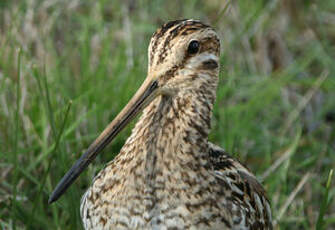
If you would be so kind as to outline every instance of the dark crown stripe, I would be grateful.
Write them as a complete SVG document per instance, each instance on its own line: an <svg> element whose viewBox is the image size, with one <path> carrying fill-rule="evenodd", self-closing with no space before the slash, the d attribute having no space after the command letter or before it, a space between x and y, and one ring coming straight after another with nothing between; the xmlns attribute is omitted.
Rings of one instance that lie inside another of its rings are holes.
<svg viewBox="0 0 335 230"><path fill-rule="evenodd" d="M154 65L153 60L155 55L159 57L156 60L156 65L165 61L166 55L167 50L171 48L171 45L174 39L179 36L184 36L192 33L201 29L208 28L209 26L198 21L194 20L175 20L165 24L159 29L155 32L152 39L152 43L150 53L150 65ZM157 48L159 44L163 44L161 49L159 53L156 52Z"/></svg>
<svg viewBox="0 0 335 230"><path fill-rule="evenodd" d="M182 23L182 22L186 20L174 20L176 21L171 21L165 24L159 29L155 32L152 38L152 39L154 42L152 46L152 51L155 51L157 47L159 42L164 35L165 35L168 30L177 25Z"/></svg>
<svg viewBox="0 0 335 230"><path fill-rule="evenodd" d="M171 49L171 43L174 39L175 38L179 36L180 34L185 35L198 30L209 27L209 26L202 23L198 21L190 20L178 20L166 24L164 25L163 26L155 38L156 39L153 47L152 51L154 51L158 45L158 41L163 43L162 51L160 52L159 57L156 64L160 64L161 63L165 60L166 54L167 49ZM165 38L163 42L163 33L165 34Z"/></svg>

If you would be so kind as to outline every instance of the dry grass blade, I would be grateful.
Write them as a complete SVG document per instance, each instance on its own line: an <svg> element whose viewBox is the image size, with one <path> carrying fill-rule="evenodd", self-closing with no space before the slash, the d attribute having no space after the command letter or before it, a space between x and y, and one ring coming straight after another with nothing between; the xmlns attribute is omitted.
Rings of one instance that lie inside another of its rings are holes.
<svg viewBox="0 0 335 230"><path fill-rule="evenodd" d="M325 81L329 74L329 72L330 71L326 70L325 71L321 73L321 75L315 82L313 86L305 95L297 106L297 108L293 111L289 115L288 119L287 119L283 129L281 133L281 137L282 136L289 130L293 123L299 116L299 115L308 104L313 97L319 89L324 81Z"/></svg>
<svg viewBox="0 0 335 230"><path fill-rule="evenodd" d="M307 172L299 182L295 189L293 190L285 202L280 209L279 208L278 214L273 223L273 226L276 227L278 223L281 219L286 211L297 195L301 190L310 177L310 172Z"/></svg>
<svg viewBox="0 0 335 230"><path fill-rule="evenodd" d="M284 162L290 158L295 151L299 143L300 137L301 137L301 133L300 131L294 141L284 153L263 173L259 179L261 181L263 181L272 173Z"/></svg>

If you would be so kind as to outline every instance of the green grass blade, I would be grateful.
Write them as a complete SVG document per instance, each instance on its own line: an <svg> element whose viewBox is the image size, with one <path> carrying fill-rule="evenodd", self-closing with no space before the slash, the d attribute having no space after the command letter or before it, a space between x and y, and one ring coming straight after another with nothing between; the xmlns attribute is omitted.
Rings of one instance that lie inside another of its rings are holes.
<svg viewBox="0 0 335 230"><path fill-rule="evenodd" d="M332 179L333 175L333 170L332 168L329 172L323 198L321 205L317 222L316 226L316 230L322 230L326 229L326 223L324 219L325 214L330 204L330 200L329 193L331 186Z"/></svg>
<svg viewBox="0 0 335 230"><path fill-rule="evenodd" d="M18 74L17 74L16 95L16 101L15 122L15 127L14 140L13 159L12 163L14 167L13 168L13 187L12 208L11 206L12 211L13 225L13 229L16 229L16 222L15 220L16 210L18 206L16 199L17 197L18 172L18 143L20 132L19 124L20 124L19 118L20 106L20 101L21 93L20 95L21 85L20 86L21 78L21 63L22 51L20 48L17 53L18 53L17 64Z"/></svg>

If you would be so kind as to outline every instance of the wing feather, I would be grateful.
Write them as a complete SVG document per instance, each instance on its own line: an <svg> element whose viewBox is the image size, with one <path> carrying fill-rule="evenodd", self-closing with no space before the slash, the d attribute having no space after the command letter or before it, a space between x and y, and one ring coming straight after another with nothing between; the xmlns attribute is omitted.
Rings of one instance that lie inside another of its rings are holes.
<svg viewBox="0 0 335 230"><path fill-rule="evenodd" d="M232 200L230 201L241 209L240 215L233 219L234 221L234 229L272 229L272 221L270 205L269 201L266 196L265 190L248 168L232 157L220 147L209 142L209 147L210 151L209 154L216 177L223 181L224 185L229 187L231 195L226 198Z"/></svg>

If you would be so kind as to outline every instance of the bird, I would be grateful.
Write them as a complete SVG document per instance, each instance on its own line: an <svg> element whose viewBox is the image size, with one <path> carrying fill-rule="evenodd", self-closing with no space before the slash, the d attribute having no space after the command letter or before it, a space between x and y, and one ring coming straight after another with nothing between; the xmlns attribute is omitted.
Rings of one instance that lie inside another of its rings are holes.
<svg viewBox="0 0 335 230"><path fill-rule="evenodd" d="M80 212L84 229L153 229L157 230L190 229L272 229L272 221L270 203L265 191L250 170L220 147L210 142L207 137L210 131L213 106L215 102L220 70L220 40L216 31L210 26L198 20L184 19L167 22L152 35L148 50L148 72L143 84L128 103L65 175L56 187L49 199L49 203L56 201L68 188L80 174L121 130L140 113L142 113L131 133L118 155L103 168L95 177L92 184L81 198Z"/></svg>

